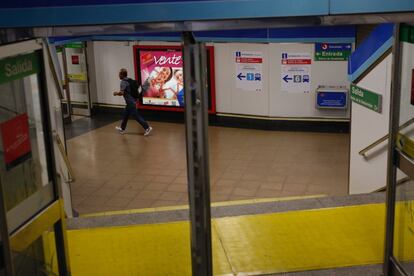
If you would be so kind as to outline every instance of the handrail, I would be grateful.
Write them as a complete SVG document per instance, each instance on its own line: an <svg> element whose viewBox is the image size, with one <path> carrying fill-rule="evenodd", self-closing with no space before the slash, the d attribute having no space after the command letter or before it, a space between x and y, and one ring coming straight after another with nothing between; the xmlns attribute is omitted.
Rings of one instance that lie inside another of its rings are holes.
<svg viewBox="0 0 414 276"><path fill-rule="evenodd" d="M369 151L389 138L389 134L387 134L372 143L363 149L359 151L359 155L361 155L366 158L367 156L367 152ZM401 130L414 123L414 118L412 118L406 122L399 127L399 130Z"/></svg>
<svg viewBox="0 0 414 276"><path fill-rule="evenodd" d="M56 49L55 45L50 44L47 38L43 38L43 42L45 45L47 52L49 63L50 71L51 71L55 86L57 95L60 100L63 100L64 98L63 94L63 90L60 78L61 75L58 58L57 59Z"/></svg>
<svg viewBox="0 0 414 276"><path fill-rule="evenodd" d="M74 182L75 180L74 174L69 159L67 155L60 137L56 131L53 131L53 136L56 141L58 145L58 147L64 161L69 173L69 177L68 182Z"/></svg>
<svg viewBox="0 0 414 276"><path fill-rule="evenodd" d="M411 180L412 179L408 177L404 177L404 178L399 179L396 184L398 186L407 182ZM379 192L387 191L386 190L386 186L385 186L383 187L382 187L376 190L372 191L372 193Z"/></svg>

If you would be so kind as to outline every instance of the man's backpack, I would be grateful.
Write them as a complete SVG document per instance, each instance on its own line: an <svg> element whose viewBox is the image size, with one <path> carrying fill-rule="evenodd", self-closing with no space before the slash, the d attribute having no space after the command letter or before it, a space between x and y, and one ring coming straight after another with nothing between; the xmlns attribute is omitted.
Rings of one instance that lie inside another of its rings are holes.
<svg viewBox="0 0 414 276"><path fill-rule="evenodd" d="M140 94L138 82L136 80L129 78L127 80L130 86L131 95L134 99L138 100L139 99L141 94Z"/></svg>

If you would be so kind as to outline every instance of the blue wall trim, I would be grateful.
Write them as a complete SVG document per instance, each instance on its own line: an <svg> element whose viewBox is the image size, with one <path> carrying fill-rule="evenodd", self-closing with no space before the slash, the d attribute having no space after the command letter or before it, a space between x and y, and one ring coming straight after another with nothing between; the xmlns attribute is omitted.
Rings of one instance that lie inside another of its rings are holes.
<svg viewBox="0 0 414 276"><path fill-rule="evenodd" d="M180 42L182 41L181 36L130 36L92 36L89 40L96 41L165 41Z"/></svg>
<svg viewBox="0 0 414 276"><path fill-rule="evenodd" d="M239 37L242 38L267 38L268 36L268 29L263 28L265 29L256 29L238 30L234 30L212 31L204 31L194 32L195 36L198 38L208 37L215 38Z"/></svg>
<svg viewBox="0 0 414 276"><path fill-rule="evenodd" d="M128 4L74 6L33 8L0 9L0 27L25 27L48 26L76 25L95 24L107 24L147 22L160 22L194 20L211 20L245 18L283 17L294 16L328 15L329 11L329 0L297 0L293 1L279 0L216 0L214 1L201 1Z"/></svg>
<svg viewBox="0 0 414 276"><path fill-rule="evenodd" d="M2 1L0 4L0 9L11 8L58 7L77 6L109 5L130 4L161 4L183 2L181 3L192 2L214 2L217 0L58 0L16 0L12 1ZM348 1L340 0L329 0L330 10L331 14L345 13L378 12L405 11L414 11L414 2L411 0L390 0L386 1L372 0L346 0ZM227 2L232 2L228 0L223 0ZM290 2L297 2L296 0Z"/></svg>
<svg viewBox="0 0 414 276"><path fill-rule="evenodd" d="M386 52L386 51L392 47L393 43L393 38L391 37L379 48L367 59L365 61L355 72L349 75L348 74L348 79L352 82L353 82L360 76Z"/></svg>
<svg viewBox="0 0 414 276"><path fill-rule="evenodd" d="M351 25L347 26L313 27L301 28L289 28L287 32L283 29L252 29L244 30L210 31L194 32L195 36L198 41L211 42L349 42L354 42L355 38L356 30L355 26ZM88 40L106 40L117 41L137 40L176 41L181 41L181 33L177 32L161 32L159 33L137 33L125 35L111 35L89 36ZM65 43L69 40L73 40L73 37L65 36L67 37L54 37L50 38L50 42L57 44ZM85 37L79 37L79 39L84 41Z"/></svg>
<svg viewBox="0 0 414 276"><path fill-rule="evenodd" d="M405 12L414 11L414 0L351 0L330 0L330 14L345 14L368 13L395 12Z"/></svg>
<svg viewBox="0 0 414 276"><path fill-rule="evenodd" d="M273 17L306 16L369 13L396 12L414 12L414 0L408 0L289 0L150 0L14 0L14 1L0 1L0 28L51 26L98 24L114 24L140 22L163 22L193 20L213 20Z"/></svg>
<svg viewBox="0 0 414 276"><path fill-rule="evenodd" d="M282 43L299 42L306 43L328 42L335 43L351 43L355 42L355 37L352 38L348 37L312 37L308 38L272 38L268 39L268 42Z"/></svg>
<svg viewBox="0 0 414 276"><path fill-rule="evenodd" d="M291 28L277 28L269 30L269 38L278 38L282 37L286 38L303 37L356 37L356 28L353 26L337 26L333 27L329 26L322 26L318 27L313 27Z"/></svg>
<svg viewBox="0 0 414 276"><path fill-rule="evenodd" d="M378 58L389 48L388 45L389 41L393 36L393 31L394 25L389 23L385 24L382 24L376 27L372 32L351 55L348 62L348 75L355 79L361 74ZM372 59L373 55L376 59Z"/></svg>
<svg viewBox="0 0 414 276"><path fill-rule="evenodd" d="M99 5L122 4L154 3L177 2L184 2L195 1L193 0L58 0L60 1L54 0L15 0L13 1L5 1L0 3L0 8L18 8L41 7L56 7L71 6L94 5ZM200 2L205 1L215 1L213 0L195 0Z"/></svg>

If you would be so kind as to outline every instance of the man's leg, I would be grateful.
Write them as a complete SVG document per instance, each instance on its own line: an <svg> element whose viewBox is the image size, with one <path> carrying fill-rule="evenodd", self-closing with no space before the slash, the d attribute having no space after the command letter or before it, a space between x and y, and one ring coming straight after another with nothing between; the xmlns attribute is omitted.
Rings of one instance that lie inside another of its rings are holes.
<svg viewBox="0 0 414 276"><path fill-rule="evenodd" d="M128 122L129 117L131 112L131 108L127 105L124 110L123 113L123 117L121 125L121 129L124 130L125 130Z"/></svg>
<svg viewBox="0 0 414 276"><path fill-rule="evenodd" d="M131 109L131 113L134 119L146 130L149 128L149 125L142 116L140 116L137 109L135 107L132 111Z"/></svg>

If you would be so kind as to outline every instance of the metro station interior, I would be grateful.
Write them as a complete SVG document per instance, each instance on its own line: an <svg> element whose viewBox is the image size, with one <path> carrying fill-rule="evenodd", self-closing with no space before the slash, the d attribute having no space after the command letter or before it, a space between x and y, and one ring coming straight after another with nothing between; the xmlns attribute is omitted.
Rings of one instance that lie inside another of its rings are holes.
<svg viewBox="0 0 414 276"><path fill-rule="evenodd" d="M414 111L414 1L378 1L297 0L289 2L276 0L176 0L68 1L37 0L0 3L0 275L135 275L152 276L175 275L414 275L414 227L413 223L414 165L413 115Z"/></svg>

